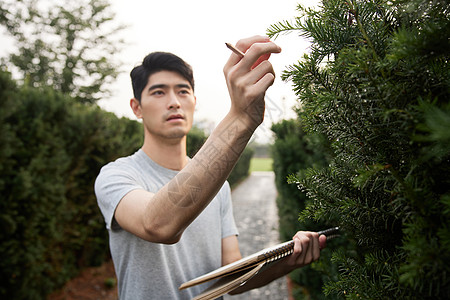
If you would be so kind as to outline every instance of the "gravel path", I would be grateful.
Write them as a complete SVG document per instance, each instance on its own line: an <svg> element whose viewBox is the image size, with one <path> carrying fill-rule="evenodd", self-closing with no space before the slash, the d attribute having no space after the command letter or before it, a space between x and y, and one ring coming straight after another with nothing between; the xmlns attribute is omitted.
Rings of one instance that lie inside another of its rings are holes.
<svg viewBox="0 0 450 300"><path fill-rule="evenodd" d="M278 217L276 203L276 199L277 193L274 181L275 177L273 172L253 172L250 176L237 187L232 192L234 214L239 233L239 242L242 255L246 256L265 248L279 243L278 224ZM288 299L288 295L286 277L282 277L266 286L248 292L240 295L233 296L225 295L224 300L246 300L259 299L282 300Z"/></svg>

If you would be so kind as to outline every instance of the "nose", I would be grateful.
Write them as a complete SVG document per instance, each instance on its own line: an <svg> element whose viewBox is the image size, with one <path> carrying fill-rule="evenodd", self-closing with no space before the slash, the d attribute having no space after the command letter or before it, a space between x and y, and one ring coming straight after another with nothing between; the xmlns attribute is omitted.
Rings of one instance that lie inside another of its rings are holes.
<svg viewBox="0 0 450 300"><path fill-rule="evenodd" d="M180 103L176 93L173 90L171 93L170 91L168 102L168 109L176 109L180 108Z"/></svg>

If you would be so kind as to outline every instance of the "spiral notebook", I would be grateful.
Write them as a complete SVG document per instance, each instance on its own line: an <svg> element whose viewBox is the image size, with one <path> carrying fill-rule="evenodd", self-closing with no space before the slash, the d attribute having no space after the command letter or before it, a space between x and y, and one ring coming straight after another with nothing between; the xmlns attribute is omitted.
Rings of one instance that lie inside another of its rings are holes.
<svg viewBox="0 0 450 300"><path fill-rule="evenodd" d="M276 261L293 253L294 245L294 241L289 241L262 250L230 264L224 266L213 271L182 284L179 288L181 290L187 288L216 279L220 279L193 299L200 300L214 299L232 291L245 283L272 262ZM326 235L328 240L336 236L340 227L334 227L317 233L320 235Z"/></svg>

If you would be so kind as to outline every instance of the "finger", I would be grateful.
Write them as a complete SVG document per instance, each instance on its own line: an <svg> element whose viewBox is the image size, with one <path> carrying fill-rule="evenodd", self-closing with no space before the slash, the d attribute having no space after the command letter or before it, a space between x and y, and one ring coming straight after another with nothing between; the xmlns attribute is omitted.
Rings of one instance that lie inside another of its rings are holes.
<svg viewBox="0 0 450 300"><path fill-rule="evenodd" d="M254 69L255 68L263 62L268 61L269 57L270 59L271 53L266 53L268 54L265 54L259 57L257 61L252 65L251 69Z"/></svg>
<svg viewBox="0 0 450 300"><path fill-rule="evenodd" d="M307 242L307 246L304 257L303 264L307 264L311 263L313 256L313 239L310 232L306 232L304 235L305 243Z"/></svg>
<svg viewBox="0 0 450 300"><path fill-rule="evenodd" d="M255 84L256 83L263 77L267 74L270 73L275 77L275 72L272 65L269 61L264 61L248 73L247 78L249 83Z"/></svg>
<svg viewBox="0 0 450 300"><path fill-rule="evenodd" d="M263 43L255 43L251 45L249 49L245 52L245 56L241 59L240 63L244 70L250 70L255 67L260 63L265 60L267 60L271 53L281 53L281 48L273 42L265 42Z"/></svg>
<svg viewBox="0 0 450 300"><path fill-rule="evenodd" d="M250 37L239 40L236 44L236 47L240 50L245 53L253 44L258 43L265 43L270 42L270 38L266 37L268 36L262 36L256 35L251 37Z"/></svg>
<svg viewBox="0 0 450 300"><path fill-rule="evenodd" d="M264 62L253 70L242 76L241 85L247 87L247 91L246 94L251 98L264 98L264 95L267 89L274 83L275 79L275 73L272 66L269 61ZM235 75L229 75L232 77L237 74L234 71Z"/></svg>
<svg viewBox="0 0 450 300"><path fill-rule="evenodd" d="M320 235L319 238L319 247L320 249L324 249L326 246L327 237L324 235Z"/></svg>
<svg viewBox="0 0 450 300"><path fill-rule="evenodd" d="M298 254L302 253L302 246L301 241L299 237L294 236L293 241L294 239L294 247L293 254L296 255L300 255Z"/></svg>
<svg viewBox="0 0 450 300"><path fill-rule="evenodd" d="M290 265L295 266L300 256L303 252L302 244L300 239L297 235L293 237L294 245L293 253L289 256L289 261Z"/></svg>
<svg viewBox="0 0 450 300"><path fill-rule="evenodd" d="M309 252L310 242L310 240L307 235L303 232L298 235L298 238L302 249L301 253L298 253L298 255L296 259L296 264L300 266L302 266L306 264L310 250ZM295 248L294 251L295 253Z"/></svg>
<svg viewBox="0 0 450 300"><path fill-rule="evenodd" d="M320 257L320 256L319 237L317 233L312 233L312 260L315 261L319 259Z"/></svg>
<svg viewBox="0 0 450 300"><path fill-rule="evenodd" d="M237 42L235 47L241 51L245 53L250 47L252 44L257 43L263 43L268 42L271 40L267 37L263 36L255 36L243 39L242 39ZM229 58L226 64L225 63L225 68L228 68L238 63L242 58L238 55L234 53L232 53Z"/></svg>
<svg viewBox="0 0 450 300"><path fill-rule="evenodd" d="M281 52L281 48L266 37L255 36L251 38L241 40L236 44L236 48L245 53L244 58L234 53L230 57L230 58L225 66L225 70L226 70L240 62L242 62L242 71L245 72L254 68L264 61L268 60L272 52L273 53L277 53Z"/></svg>
<svg viewBox="0 0 450 300"><path fill-rule="evenodd" d="M264 94L267 89L273 84L275 80L275 76L271 73L267 73L250 88L250 90L251 94L255 95L263 93Z"/></svg>

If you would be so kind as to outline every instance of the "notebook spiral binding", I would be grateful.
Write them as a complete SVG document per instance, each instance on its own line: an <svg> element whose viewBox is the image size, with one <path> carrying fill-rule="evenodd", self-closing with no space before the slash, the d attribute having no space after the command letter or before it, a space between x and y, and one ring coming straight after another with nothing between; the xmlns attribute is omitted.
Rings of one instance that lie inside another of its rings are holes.
<svg viewBox="0 0 450 300"><path fill-rule="evenodd" d="M291 242L280 248L264 253L264 257L265 257L267 263L278 260L289 255L293 253L294 249L294 243L292 240Z"/></svg>
<svg viewBox="0 0 450 300"><path fill-rule="evenodd" d="M284 257L288 256L293 253L294 249L294 241L292 241L279 248L269 251L263 254L264 258L268 264L269 263L278 260ZM337 233L339 232L339 227L333 227L328 229L321 231L318 232L319 236L321 235L325 235L327 237L327 241L336 237L341 236Z"/></svg>

